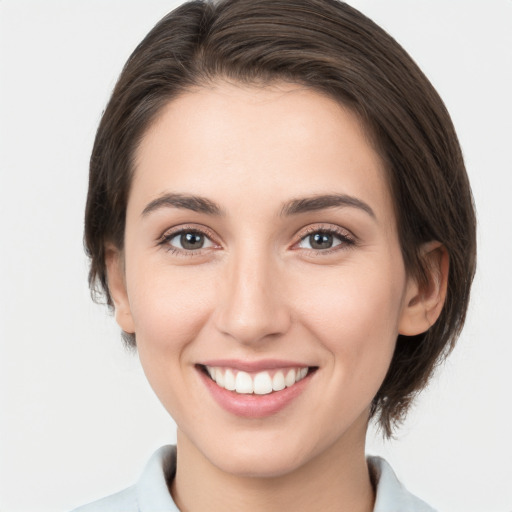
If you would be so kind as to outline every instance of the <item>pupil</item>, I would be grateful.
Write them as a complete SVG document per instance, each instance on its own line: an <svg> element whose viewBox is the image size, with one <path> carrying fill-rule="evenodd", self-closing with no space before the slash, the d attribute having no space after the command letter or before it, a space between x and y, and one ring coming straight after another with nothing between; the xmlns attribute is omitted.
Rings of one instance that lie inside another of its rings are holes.
<svg viewBox="0 0 512 512"><path fill-rule="evenodd" d="M333 243L333 235L326 233L317 233L310 236L310 244L313 249L324 249L331 248Z"/></svg>
<svg viewBox="0 0 512 512"><path fill-rule="evenodd" d="M204 236L200 234L194 233L183 233L180 238L181 245L185 249L198 249L202 247L204 243Z"/></svg>

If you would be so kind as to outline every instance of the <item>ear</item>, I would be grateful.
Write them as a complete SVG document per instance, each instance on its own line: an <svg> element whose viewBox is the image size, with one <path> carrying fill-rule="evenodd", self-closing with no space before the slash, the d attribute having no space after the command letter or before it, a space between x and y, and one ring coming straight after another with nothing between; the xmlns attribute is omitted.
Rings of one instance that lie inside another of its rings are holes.
<svg viewBox="0 0 512 512"><path fill-rule="evenodd" d="M135 333L135 328L128 298L125 276L124 262L124 258L122 253L119 249L112 245L106 246L106 255L105 259L107 274L107 280L110 294L114 303L116 321L123 331L127 333Z"/></svg>
<svg viewBox="0 0 512 512"><path fill-rule="evenodd" d="M410 336L421 334L426 331L436 322L443 308L446 296L449 268L449 256L445 247L439 242L428 242L421 248L421 255L426 273L427 282L419 285L418 280L411 276L408 282L402 315L399 324L399 334Z"/></svg>

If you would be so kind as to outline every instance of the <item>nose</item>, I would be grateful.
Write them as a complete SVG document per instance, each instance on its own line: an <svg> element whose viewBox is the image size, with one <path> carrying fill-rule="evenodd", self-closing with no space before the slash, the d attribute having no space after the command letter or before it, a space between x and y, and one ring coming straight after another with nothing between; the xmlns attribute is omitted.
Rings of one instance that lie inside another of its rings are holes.
<svg viewBox="0 0 512 512"><path fill-rule="evenodd" d="M215 317L217 329L225 335L229 336L244 344L257 344L283 334L289 329L291 321L290 311L287 305L282 284L283 276L278 267L277 263L273 263L269 257L260 257L253 255L246 257L240 256L228 264L222 285L219 290L219 298Z"/></svg>

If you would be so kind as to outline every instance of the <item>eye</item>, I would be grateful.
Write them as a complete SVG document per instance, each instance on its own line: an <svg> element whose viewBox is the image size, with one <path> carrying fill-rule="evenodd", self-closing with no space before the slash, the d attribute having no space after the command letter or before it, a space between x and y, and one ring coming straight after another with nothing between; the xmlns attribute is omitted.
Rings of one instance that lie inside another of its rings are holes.
<svg viewBox="0 0 512 512"><path fill-rule="evenodd" d="M355 243L353 238L346 233L344 233L331 229L315 229L314 231L310 231L306 236L302 237L300 241L297 245L297 247L302 249L326 252L339 246L340 249L345 246L353 245Z"/></svg>
<svg viewBox="0 0 512 512"><path fill-rule="evenodd" d="M167 245L168 245L170 250L174 250L188 252L207 248L214 247L214 244L206 234L198 230L189 229L185 229L164 236L162 242Z"/></svg>

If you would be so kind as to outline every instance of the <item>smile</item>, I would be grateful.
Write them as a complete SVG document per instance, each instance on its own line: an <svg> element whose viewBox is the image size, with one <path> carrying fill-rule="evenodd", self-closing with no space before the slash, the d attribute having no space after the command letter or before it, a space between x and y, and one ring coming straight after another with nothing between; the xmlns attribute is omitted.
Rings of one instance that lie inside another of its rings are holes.
<svg viewBox="0 0 512 512"><path fill-rule="evenodd" d="M253 362L222 360L217 360L195 365L200 377L215 402L223 409L229 413L239 417L250 419L261 419L278 413L299 399L312 380L313 374L317 373L318 366L308 366L298 363L292 363L288 361L268 360Z"/></svg>
<svg viewBox="0 0 512 512"><path fill-rule="evenodd" d="M255 373L251 373L231 368L208 366L203 366L210 377L220 388L240 394L247 394L264 395L283 390L292 386L303 379L308 375L310 367L300 367L268 370Z"/></svg>

